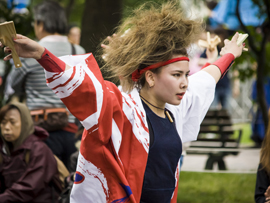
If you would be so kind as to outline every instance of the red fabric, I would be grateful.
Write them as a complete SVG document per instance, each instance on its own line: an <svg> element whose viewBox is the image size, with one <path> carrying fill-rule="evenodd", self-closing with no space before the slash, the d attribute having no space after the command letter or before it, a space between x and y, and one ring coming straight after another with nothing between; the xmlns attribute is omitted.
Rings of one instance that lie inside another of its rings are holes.
<svg viewBox="0 0 270 203"><path fill-rule="evenodd" d="M64 128L62 129L64 130L72 133L76 133L78 129L78 126L74 123L70 123Z"/></svg>
<svg viewBox="0 0 270 203"><path fill-rule="evenodd" d="M83 58L82 62L77 65L73 68L63 72L54 74L48 74L47 82L49 87L53 89L74 116L78 118L82 123L85 129L81 140L80 153L78 158L76 176L81 178L75 178L75 183L73 186L71 200L75 202L129 202L135 203L140 202L141 193L146 165L148 156L149 142L149 132L146 126L146 121L144 111L142 111L135 100L131 95L122 94L118 88L113 83L103 80L100 70L93 56L89 55L87 58ZM177 187L171 202L175 203L177 198ZM91 197L92 192L102 194L98 197ZM93 188L88 187L97 182L102 184L98 184ZM175 177L178 181L178 172ZM95 201L94 198L100 198Z"/></svg>
<svg viewBox="0 0 270 203"><path fill-rule="evenodd" d="M211 65L211 64L207 62L206 64L205 62L205 65L201 67L201 70L205 68L210 65Z"/></svg>
<svg viewBox="0 0 270 203"><path fill-rule="evenodd" d="M42 55L41 59L37 60L37 61L40 65L44 67L44 69L45 69L50 72L63 72L65 70L66 64L61 60L50 52L45 48L45 50L43 54Z"/></svg>
<svg viewBox="0 0 270 203"><path fill-rule="evenodd" d="M95 90L94 88L92 93L89 91L81 92L80 89L75 89L72 94L72 97L73 95L75 99L71 99L68 97L66 97L61 99L63 102L68 108L72 115L74 115L81 121L85 120L88 116L94 114L97 110L97 105L96 100L92 100L93 94L94 91L95 94ZM94 86L93 85L93 81L92 83L91 79L87 76L86 81L87 79L88 83L83 83L81 86L82 89L86 89L87 90L90 85ZM84 108L85 104L88 104L90 108ZM75 107L83 107L81 108L74 108ZM73 71L75 72L75 68ZM69 108L70 106L73 108Z"/></svg>
<svg viewBox="0 0 270 203"><path fill-rule="evenodd" d="M141 140L134 134L133 129L134 123L130 123L129 117L128 119L122 109L122 105L132 106L135 108L133 103L128 103L132 101L123 101L123 97L119 89L112 83L103 80L100 70L93 56L91 54L85 61L88 67L82 69L78 66L68 70L69 74L68 83L64 84L67 90L75 84L79 83L81 78L85 78L79 87L74 89L71 95L55 83L60 74L64 77L65 72L57 74L53 77L47 78L48 86L56 84L50 88L54 89L56 94L61 91L64 95L61 99L73 115L83 122L85 130L82 136L82 140L80 152L87 161L86 164L79 156L77 169L79 173L83 173L85 177L84 181L79 184L75 184L75 189L78 187L83 189L83 185L91 181L89 174L83 172L91 169L87 168L90 163L100 169L105 177L109 193L104 193L106 196L106 202L116 202L123 198L128 198L130 202L140 202L141 190L143 182L144 173L147 161L147 152L144 147ZM119 151L115 150L111 135L122 137ZM139 119L134 118L134 122L139 126L144 126L141 116L141 112L135 112ZM86 120L95 116L98 121L96 124ZM112 132L114 122L117 126L119 135L115 130ZM123 186L131 189L132 194L127 193ZM97 108L99 103L103 104L100 109ZM87 68L91 71L89 74L86 74ZM144 128L139 131L144 132L148 128Z"/></svg>
<svg viewBox="0 0 270 203"><path fill-rule="evenodd" d="M215 65L220 69L221 73L221 78L223 78L223 77L229 69L234 61L235 58L233 54L229 53L228 53L224 55L212 64L213 65Z"/></svg>
<svg viewBox="0 0 270 203"><path fill-rule="evenodd" d="M140 70L138 69L132 73L132 80L136 82L145 71L161 67L162 66L169 65L167 64L173 63L175 62L184 60L189 61L189 58L187 57L176 57L178 58L174 58L164 62L160 62L149 66L145 68Z"/></svg>
<svg viewBox="0 0 270 203"><path fill-rule="evenodd" d="M176 186L174 191L173 196L171 200L171 203L176 203L177 201L178 192L179 180L179 176L180 170L178 166L177 171L177 175L176 173L177 180L176 178L177 182L176 180Z"/></svg>

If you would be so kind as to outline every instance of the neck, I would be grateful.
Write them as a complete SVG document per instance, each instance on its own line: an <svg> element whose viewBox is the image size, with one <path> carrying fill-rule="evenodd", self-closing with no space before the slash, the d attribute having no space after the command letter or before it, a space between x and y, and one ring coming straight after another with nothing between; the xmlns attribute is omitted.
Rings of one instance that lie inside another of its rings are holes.
<svg viewBox="0 0 270 203"><path fill-rule="evenodd" d="M141 100L142 99L149 108L157 115L161 117L165 118L165 102L163 105L162 103L157 101L153 96L150 95L152 94L147 93L147 94L142 91L140 93Z"/></svg>
<svg viewBox="0 0 270 203"><path fill-rule="evenodd" d="M61 34L55 33L49 33L45 31L44 31L41 33L40 33L39 37L40 35L39 40L40 40L48 36L54 35L63 36Z"/></svg>

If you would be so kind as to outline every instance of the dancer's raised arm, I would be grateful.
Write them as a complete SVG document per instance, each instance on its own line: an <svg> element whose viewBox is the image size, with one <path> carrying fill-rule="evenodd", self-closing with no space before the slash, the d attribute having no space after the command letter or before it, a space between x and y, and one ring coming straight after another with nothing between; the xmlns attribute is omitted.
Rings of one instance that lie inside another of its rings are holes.
<svg viewBox="0 0 270 203"><path fill-rule="evenodd" d="M213 79L215 79L217 83L221 77L225 74L230 67L234 60L236 58L242 55L243 45L238 46L237 44L237 40L239 36L239 35L237 32L233 37L231 41L227 39L224 41L225 45L221 50L220 55L223 56L212 64L202 70L207 72L215 78Z"/></svg>
<svg viewBox="0 0 270 203"><path fill-rule="evenodd" d="M28 58L32 58L38 60L42 58L46 53L47 50L45 48L35 41L29 38L19 34L18 35L17 33L16 38L13 39L15 48L17 53L19 57ZM12 57L11 49L9 47L5 47L4 50L5 53L10 53L3 59L6 61L11 59ZM62 70L66 70L70 68L69 66L62 63L63 65ZM4 46L0 41L0 46L2 47Z"/></svg>

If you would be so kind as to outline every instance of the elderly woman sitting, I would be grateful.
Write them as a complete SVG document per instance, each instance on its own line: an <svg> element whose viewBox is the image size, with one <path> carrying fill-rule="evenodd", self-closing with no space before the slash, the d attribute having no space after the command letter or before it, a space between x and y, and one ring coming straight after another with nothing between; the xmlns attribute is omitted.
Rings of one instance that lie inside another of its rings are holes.
<svg viewBox="0 0 270 203"><path fill-rule="evenodd" d="M43 140L49 135L44 129L40 128L34 127L30 113L26 105L19 103L14 103L3 106L0 112L1 138L0 141L0 200L2 203L9 202L56 202L59 195L60 190L54 183L58 182L59 178L57 166L57 163L51 151L42 140Z"/></svg>

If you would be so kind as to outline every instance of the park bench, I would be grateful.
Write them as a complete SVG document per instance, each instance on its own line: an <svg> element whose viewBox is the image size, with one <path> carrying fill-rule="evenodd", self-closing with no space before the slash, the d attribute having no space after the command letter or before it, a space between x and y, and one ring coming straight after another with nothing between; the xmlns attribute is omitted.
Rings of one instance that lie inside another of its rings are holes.
<svg viewBox="0 0 270 203"><path fill-rule="evenodd" d="M197 140L192 142L190 146L187 150L187 154L197 154L208 155L208 158L206 162L205 169L208 170L212 170L215 163L217 163L219 170L226 170L226 166L224 161L224 157L228 155L237 155L239 152L239 144L241 139L242 133L242 129L235 129L231 120L231 118L227 110L209 110L206 115L200 127L199 135Z"/></svg>

